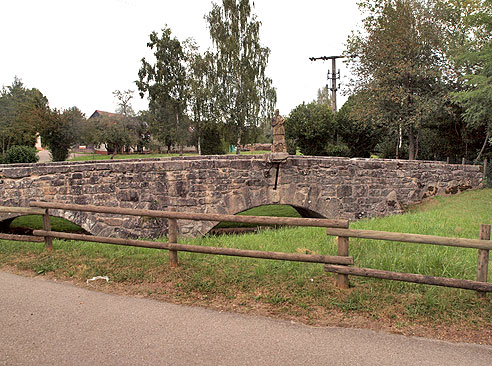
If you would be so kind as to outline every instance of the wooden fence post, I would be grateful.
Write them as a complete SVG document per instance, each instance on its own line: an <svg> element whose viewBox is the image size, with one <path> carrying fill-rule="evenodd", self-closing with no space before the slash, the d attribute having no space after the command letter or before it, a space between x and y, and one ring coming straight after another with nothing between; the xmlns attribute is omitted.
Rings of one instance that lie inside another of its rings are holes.
<svg viewBox="0 0 492 366"><path fill-rule="evenodd" d="M348 256L349 254L349 237L346 237L340 236L338 237L337 238L338 250L337 252L338 256ZM336 285L340 288L345 289L349 288L349 279L348 275L342 274L337 274Z"/></svg>
<svg viewBox="0 0 492 366"><path fill-rule="evenodd" d="M464 166L466 162L465 157L463 157L462 160L462 165Z"/></svg>
<svg viewBox="0 0 492 366"><path fill-rule="evenodd" d="M46 231L51 231L50 217L48 211L48 209L46 209L44 214L43 215L43 229ZM53 245L52 244L52 238L50 237L45 236L44 239L46 249L49 254L50 252L51 254Z"/></svg>
<svg viewBox="0 0 492 366"><path fill-rule="evenodd" d="M450 159L448 156L446 159L446 164L449 164L450 160Z"/></svg>
<svg viewBox="0 0 492 366"><path fill-rule="evenodd" d="M483 282L487 282L488 272L489 254L489 250L485 249L479 249L478 252L477 277L477 281ZM491 225L481 224L480 231L480 240L490 240L491 232ZM486 297L487 292L477 291L477 294L482 297Z"/></svg>
<svg viewBox="0 0 492 366"><path fill-rule="evenodd" d="M168 235L169 243L172 244L176 244L177 242L177 220L175 219L169 218L168 221ZM173 249L169 250L170 262L170 266L175 269L178 265L178 251L176 250L171 250Z"/></svg>

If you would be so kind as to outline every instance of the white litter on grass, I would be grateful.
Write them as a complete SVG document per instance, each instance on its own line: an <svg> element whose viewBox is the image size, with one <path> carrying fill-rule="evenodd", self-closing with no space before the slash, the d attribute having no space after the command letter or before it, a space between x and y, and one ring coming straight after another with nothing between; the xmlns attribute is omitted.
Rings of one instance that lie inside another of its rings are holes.
<svg viewBox="0 0 492 366"><path fill-rule="evenodd" d="M91 281L100 280L98 279L106 280L106 282L109 282L109 277L107 276L96 276L90 279L87 279L86 283L88 284Z"/></svg>

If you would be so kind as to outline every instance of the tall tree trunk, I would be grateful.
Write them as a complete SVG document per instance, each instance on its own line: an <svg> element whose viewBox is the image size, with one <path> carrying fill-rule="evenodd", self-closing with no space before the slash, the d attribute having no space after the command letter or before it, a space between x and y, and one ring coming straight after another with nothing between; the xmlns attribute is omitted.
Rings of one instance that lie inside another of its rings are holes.
<svg viewBox="0 0 492 366"><path fill-rule="evenodd" d="M399 151L401 146L402 136L401 126L400 125L397 132L397 136L396 153L396 159L399 159Z"/></svg>
<svg viewBox="0 0 492 366"><path fill-rule="evenodd" d="M179 115L176 111L176 138L179 148L179 156L183 156L183 148L181 140L182 140L180 135L179 126Z"/></svg>
<svg viewBox="0 0 492 366"><path fill-rule="evenodd" d="M474 160L477 162L479 161L483 152L484 151L489 139L490 135L489 131L487 131L486 135L485 140L479 153L476 159Z"/></svg>
<svg viewBox="0 0 492 366"><path fill-rule="evenodd" d="M237 141L236 154L238 154L239 156L241 149L241 132L240 130L238 136Z"/></svg>
<svg viewBox="0 0 492 366"><path fill-rule="evenodd" d="M415 160L415 138L413 128L412 124L411 126L410 124L408 132L409 140L409 160Z"/></svg>

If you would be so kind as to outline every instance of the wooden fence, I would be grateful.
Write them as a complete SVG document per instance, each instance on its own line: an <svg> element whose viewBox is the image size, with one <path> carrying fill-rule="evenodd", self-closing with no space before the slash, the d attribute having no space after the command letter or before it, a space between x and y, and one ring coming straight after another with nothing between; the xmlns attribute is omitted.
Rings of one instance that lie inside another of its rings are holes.
<svg viewBox="0 0 492 366"><path fill-rule="evenodd" d="M9 207L0 207L0 212L5 212L43 215L43 230L34 230L33 236L0 234L0 239L44 242L47 250L52 251L52 238L75 240L161 249L169 250L170 256L170 265L176 268L178 264L178 252L182 251L209 254L318 263L325 264L325 270L337 274L337 286L343 288L349 287L349 275L362 276L417 283L475 290L482 296L492 291L492 283L487 283L489 252L492 248L490 237L491 225L481 225L480 239L470 239L366 230L350 230L348 220L332 219L296 218L210 214L116 208L112 207L66 204L51 202L31 202L29 208ZM317 255L247 250L179 244L177 242L177 223L179 219L202 221L224 221L240 223L251 223L265 225L279 225L325 227L328 235L337 237L338 251L337 256ZM349 237L402 242L451 246L478 249L477 281L378 270L374 269L353 267L354 261L349 255ZM50 231L49 209L151 217L164 218L168 219L168 243L67 233Z"/></svg>

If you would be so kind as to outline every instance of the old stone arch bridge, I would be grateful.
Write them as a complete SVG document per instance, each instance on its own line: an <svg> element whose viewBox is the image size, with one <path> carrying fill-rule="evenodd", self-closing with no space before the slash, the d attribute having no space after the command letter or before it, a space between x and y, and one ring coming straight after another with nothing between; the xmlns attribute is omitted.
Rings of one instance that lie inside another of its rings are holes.
<svg viewBox="0 0 492 366"><path fill-rule="evenodd" d="M132 208L194 212L233 214L264 204L292 204L304 217L346 218L350 219L400 213L404 207L434 195L457 193L481 186L482 173L479 166L453 165L435 162L291 156L281 161L271 159L272 155L259 156L215 156L88 162L70 162L18 165L0 165L0 206L28 206L30 200L38 200ZM154 237L164 235L167 231L166 220L55 210L50 214L72 221L94 235L129 237ZM207 233L217 222L178 221L181 235L197 235ZM0 221L11 219L13 215L0 217Z"/></svg>

